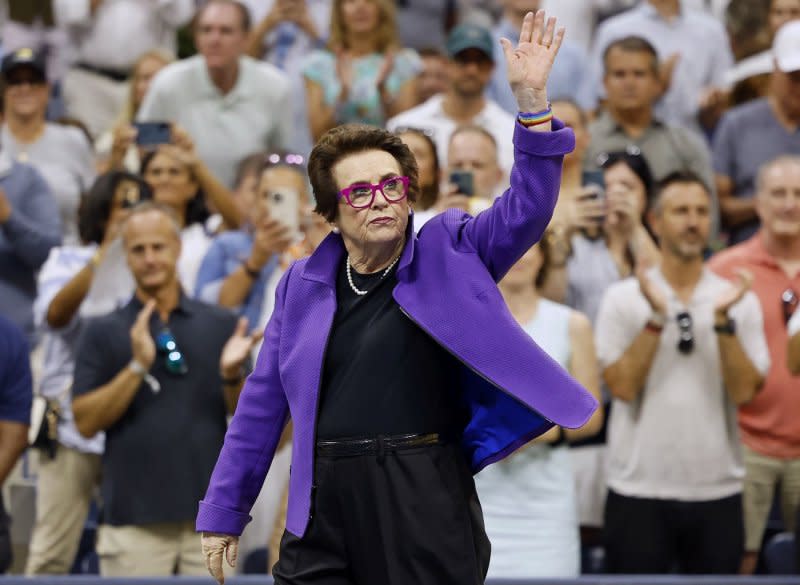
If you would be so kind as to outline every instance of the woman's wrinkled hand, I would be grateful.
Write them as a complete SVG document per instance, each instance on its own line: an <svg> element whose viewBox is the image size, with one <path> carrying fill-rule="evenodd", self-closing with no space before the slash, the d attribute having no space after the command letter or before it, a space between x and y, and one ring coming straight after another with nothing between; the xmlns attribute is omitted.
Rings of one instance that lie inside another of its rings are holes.
<svg viewBox="0 0 800 585"><path fill-rule="evenodd" d="M520 111L529 112L541 111L547 107L546 85L556 56L563 40L565 32L564 28L556 29L556 19L552 17L546 19L544 10L538 10L535 15L530 12L525 16L516 49L510 40L504 38L500 40L506 60L507 73L510 86L517 100Z"/></svg>
<svg viewBox="0 0 800 585"><path fill-rule="evenodd" d="M239 538L237 536L214 533L203 532L201 536L201 544L203 554L206 560L206 564L210 574L220 585L224 585L223 556L231 568L235 568L237 559Z"/></svg>

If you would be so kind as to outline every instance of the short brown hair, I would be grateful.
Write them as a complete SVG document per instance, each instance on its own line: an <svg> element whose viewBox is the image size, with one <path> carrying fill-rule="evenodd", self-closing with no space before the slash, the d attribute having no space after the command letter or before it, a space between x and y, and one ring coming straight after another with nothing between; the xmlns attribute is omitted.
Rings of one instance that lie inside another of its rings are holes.
<svg viewBox="0 0 800 585"><path fill-rule="evenodd" d="M165 204L150 200L145 200L132 207L123 222L120 231L124 243L125 239L125 228L132 218L144 214L154 212L160 213L168 219L174 235L179 242L182 238L182 229L177 215L174 209Z"/></svg>
<svg viewBox="0 0 800 585"><path fill-rule="evenodd" d="M200 21L208 7L214 4L225 4L234 6L240 14L240 23L242 31L249 33L252 27L252 22L250 12L246 5L238 0L208 0L196 11L192 24L192 30L196 33Z"/></svg>
<svg viewBox="0 0 800 585"><path fill-rule="evenodd" d="M650 58L651 64L650 71L657 77L659 73L659 60L657 52L653 45L647 40L642 37L631 35L611 42L605 49L603 53L603 60L604 68L607 72L608 62L608 56L613 49L618 49L623 52L632 53L646 53Z"/></svg>
<svg viewBox="0 0 800 585"><path fill-rule="evenodd" d="M418 171L415 157L398 136L381 128L362 124L346 124L335 127L322 136L312 151L308 162L308 173L316 202L315 211L331 222L336 218L338 205L338 189L333 174L333 167L341 160L356 153L374 150L382 150L393 156L400 166L402 174L409 178L408 201L415 202L418 194Z"/></svg>

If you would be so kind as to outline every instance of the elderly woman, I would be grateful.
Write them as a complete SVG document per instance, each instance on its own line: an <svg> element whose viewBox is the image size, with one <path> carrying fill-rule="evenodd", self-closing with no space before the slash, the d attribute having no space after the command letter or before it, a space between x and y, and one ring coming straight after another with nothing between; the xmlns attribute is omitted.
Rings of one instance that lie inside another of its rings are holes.
<svg viewBox="0 0 800 585"><path fill-rule="evenodd" d="M286 528L273 574L277 585L322 584L401 584L478 585L485 577L490 553L472 475L556 425L572 428L585 424L598 402L531 340L507 309L496 283L542 234L555 206L563 155L575 145L571 131L551 118L544 86L564 34L542 11L526 16L517 48L503 40L509 79L521 112L514 136L516 159L510 189L488 210L474 218L455 209L433 218L417 236L410 225L410 207L419 192L414 156L397 136L370 126L343 126L326 133L312 152L308 169L319 212L338 228L307 258L291 265L277 288L275 306L253 374L248 378L197 519L210 572L222 583L222 556L234 563L238 541L289 416L293 423L293 447Z"/></svg>

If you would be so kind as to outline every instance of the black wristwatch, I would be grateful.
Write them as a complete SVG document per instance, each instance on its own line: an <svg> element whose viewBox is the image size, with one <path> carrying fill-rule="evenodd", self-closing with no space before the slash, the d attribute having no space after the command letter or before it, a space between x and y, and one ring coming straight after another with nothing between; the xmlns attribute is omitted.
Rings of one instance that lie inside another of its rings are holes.
<svg viewBox="0 0 800 585"><path fill-rule="evenodd" d="M714 324L714 330L717 334L730 335L735 335L736 331L735 320L729 317L724 324Z"/></svg>

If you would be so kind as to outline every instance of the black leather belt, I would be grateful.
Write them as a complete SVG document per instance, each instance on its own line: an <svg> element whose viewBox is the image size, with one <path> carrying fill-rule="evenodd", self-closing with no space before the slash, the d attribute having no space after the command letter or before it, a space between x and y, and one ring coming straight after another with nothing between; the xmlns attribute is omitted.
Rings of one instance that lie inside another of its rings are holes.
<svg viewBox="0 0 800 585"><path fill-rule="evenodd" d="M123 82L129 79L130 73L129 71L125 72L96 66L81 62L74 65L75 67L107 78L117 82Z"/></svg>
<svg viewBox="0 0 800 585"><path fill-rule="evenodd" d="M316 447L316 455L321 456L352 456L368 454L382 455L389 451L395 451L435 445L444 443L437 432L429 434L410 434L386 436L379 436L375 438L359 439L347 439L318 441Z"/></svg>

